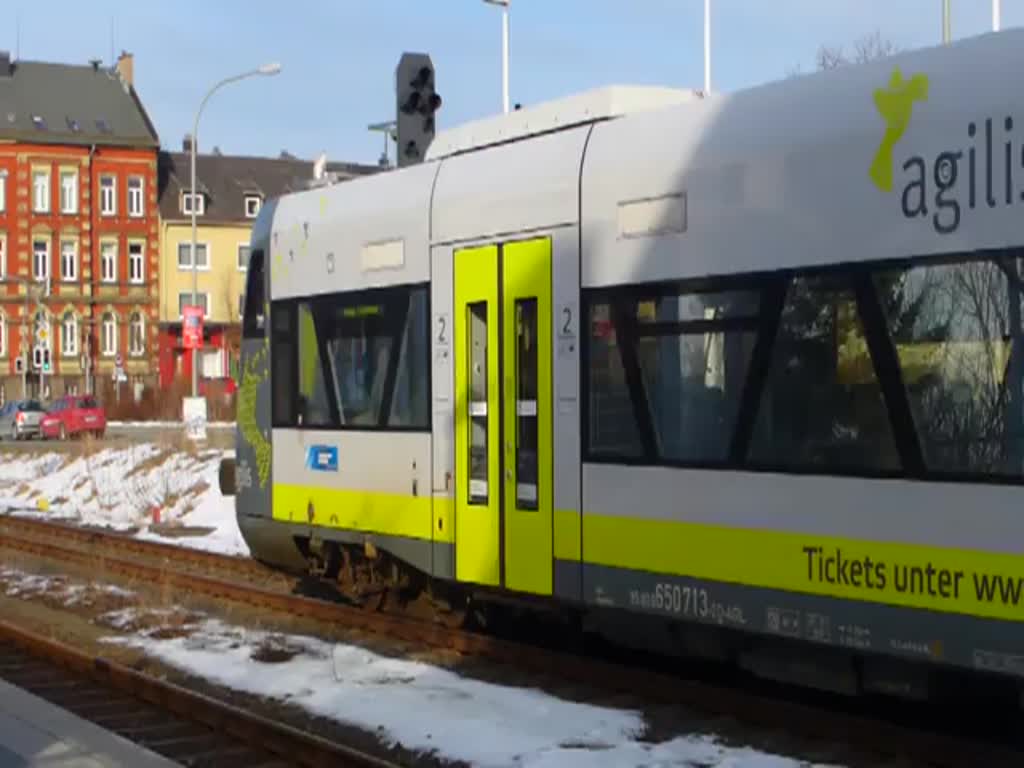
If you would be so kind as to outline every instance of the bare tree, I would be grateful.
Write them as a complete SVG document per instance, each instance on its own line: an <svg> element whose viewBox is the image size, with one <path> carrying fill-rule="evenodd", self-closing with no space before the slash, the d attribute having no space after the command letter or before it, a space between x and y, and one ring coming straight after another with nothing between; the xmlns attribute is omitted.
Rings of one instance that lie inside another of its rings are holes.
<svg viewBox="0 0 1024 768"><path fill-rule="evenodd" d="M880 31L878 29L854 42L852 56L848 56L842 46L832 47L823 45L819 47L815 58L817 69L822 70L831 70L850 63L858 64L866 63L891 56L899 51L897 46L889 40L882 37Z"/></svg>

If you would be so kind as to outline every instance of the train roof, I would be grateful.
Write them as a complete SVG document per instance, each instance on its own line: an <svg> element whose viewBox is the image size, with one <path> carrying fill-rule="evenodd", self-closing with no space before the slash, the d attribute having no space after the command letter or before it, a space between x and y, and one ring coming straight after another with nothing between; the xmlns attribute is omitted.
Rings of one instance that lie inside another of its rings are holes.
<svg viewBox="0 0 1024 768"><path fill-rule="evenodd" d="M582 228L582 285L595 286L1003 247L1020 243L1024 184L1024 99L1011 78L1024 67L1024 30L1007 30L825 72L799 76L707 98L688 90L608 88L471 124L442 134L427 163L282 197L273 224L277 259L296 264L305 253L332 254L332 274L303 270L274 272L272 295L295 295L430 279L430 248L562 227ZM983 133L992 132L994 203L968 206L964 199L969 145L977 149L979 174L985 167ZM1003 192L1003 141L1012 143L1012 191ZM941 181L938 159L959 161L953 180ZM915 188L907 181L920 163L922 177Z"/></svg>

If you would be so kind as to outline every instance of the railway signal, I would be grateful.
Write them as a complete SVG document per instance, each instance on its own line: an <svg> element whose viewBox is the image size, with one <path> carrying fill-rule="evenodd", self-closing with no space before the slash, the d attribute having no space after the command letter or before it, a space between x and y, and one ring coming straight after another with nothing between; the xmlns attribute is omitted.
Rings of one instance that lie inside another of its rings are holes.
<svg viewBox="0 0 1024 768"><path fill-rule="evenodd" d="M422 162L435 133L435 112L440 108L442 100L436 91L435 74L431 59L427 54L405 52L401 57L396 72L396 129L397 165L401 167Z"/></svg>

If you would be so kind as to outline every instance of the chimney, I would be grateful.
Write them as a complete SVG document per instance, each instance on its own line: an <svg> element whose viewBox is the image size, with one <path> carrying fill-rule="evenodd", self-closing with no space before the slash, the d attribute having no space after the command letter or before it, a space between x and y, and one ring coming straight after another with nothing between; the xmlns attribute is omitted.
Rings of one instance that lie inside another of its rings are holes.
<svg viewBox="0 0 1024 768"><path fill-rule="evenodd" d="M192 138L191 134L185 134L182 144L182 150L187 153L191 152L192 146Z"/></svg>
<svg viewBox="0 0 1024 768"><path fill-rule="evenodd" d="M9 77L12 73L10 52L6 50L0 50L0 77Z"/></svg>
<svg viewBox="0 0 1024 768"><path fill-rule="evenodd" d="M117 71L123 82L130 86L134 85L133 77L134 73L133 68L133 54L123 50L117 61L116 67Z"/></svg>
<svg viewBox="0 0 1024 768"><path fill-rule="evenodd" d="M98 72L101 63L102 63L101 59L90 59L89 62L95 72Z"/></svg>

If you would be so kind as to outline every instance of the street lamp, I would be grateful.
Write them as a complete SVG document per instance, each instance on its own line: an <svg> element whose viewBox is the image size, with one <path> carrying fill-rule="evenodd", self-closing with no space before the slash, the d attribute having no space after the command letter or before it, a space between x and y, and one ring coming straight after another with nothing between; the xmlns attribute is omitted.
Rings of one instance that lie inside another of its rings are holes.
<svg viewBox="0 0 1024 768"><path fill-rule="evenodd" d="M503 109L506 114L509 112L509 12L510 0L483 0L486 3L502 7L502 77Z"/></svg>
<svg viewBox="0 0 1024 768"><path fill-rule="evenodd" d="M261 66L256 69L227 78L215 84L205 95L196 114L190 146L191 182L190 188L191 234L192 286L192 306L196 306L198 293L196 200L196 153L198 126L201 114L207 102L214 92L223 86L253 76L270 76L278 74L282 69L279 63L273 62ZM198 397L198 348L193 346L192 355L192 397Z"/></svg>

